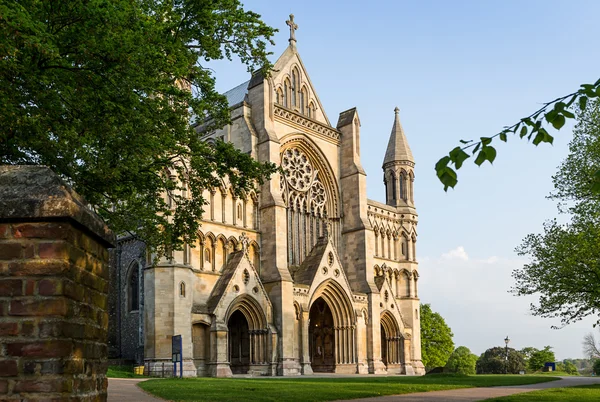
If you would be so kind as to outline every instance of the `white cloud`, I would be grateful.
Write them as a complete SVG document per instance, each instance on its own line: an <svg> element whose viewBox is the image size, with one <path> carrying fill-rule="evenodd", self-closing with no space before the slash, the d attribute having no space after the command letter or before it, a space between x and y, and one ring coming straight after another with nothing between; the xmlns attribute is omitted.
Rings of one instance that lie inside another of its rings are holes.
<svg viewBox="0 0 600 402"><path fill-rule="evenodd" d="M446 253L442 254L442 258L448 260L457 259L465 261L469 261L469 257L465 250L463 246L458 246L458 247Z"/></svg>

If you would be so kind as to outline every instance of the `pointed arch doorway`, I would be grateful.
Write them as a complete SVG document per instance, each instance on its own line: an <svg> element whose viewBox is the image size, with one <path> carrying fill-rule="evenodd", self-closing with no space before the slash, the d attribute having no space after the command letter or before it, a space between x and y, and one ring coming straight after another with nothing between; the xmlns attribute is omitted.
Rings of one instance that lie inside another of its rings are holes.
<svg viewBox="0 0 600 402"><path fill-rule="evenodd" d="M335 372L335 333L333 316L330 308L323 298L318 298L313 304L310 310L309 317L310 326L309 329L309 343L311 362L313 372Z"/></svg>
<svg viewBox="0 0 600 402"><path fill-rule="evenodd" d="M250 362L250 344L249 327L247 319L241 311L237 310L231 316L228 321L229 341L228 349L229 351L229 359L231 370L233 374L244 374L248 373Z"/></svg>
<svg viewBox="0 0 600 402"><path fill-rule="evenodd" d="M383 364L386 366L388 373L400 373L402 369L402 365L405 361L404 352L404 340L401 334L397 321L389 311L386 311L382 314L380 323L381 345L381 356Z"/></svg>

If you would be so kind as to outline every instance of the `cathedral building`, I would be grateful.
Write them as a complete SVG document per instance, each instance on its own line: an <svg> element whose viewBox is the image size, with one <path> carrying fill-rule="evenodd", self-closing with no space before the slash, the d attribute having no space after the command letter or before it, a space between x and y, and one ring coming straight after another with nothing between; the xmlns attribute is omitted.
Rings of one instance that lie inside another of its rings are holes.
<svg viewBox="0 0 600 402"><path fill-rule="evenodd" d="M172 336L181 334L183 370L185 376L230 376L234 374L274 375L307 375L318 372L371 374L422 374L418 287L418 265L416 260L417 216L413 198L414 162L396 107L389 142L383 158L383 178L386 190L385 203L368 199L366 175L361 165L359 112L354 108L341 112L335 125L330 122L296 48L295 25L290 15L290 44L276 62L271 76L253 75L249 80L225 93L231 110L231 124L215 132L199 133L208 141L228 141L257 160L274 162L284 168L255 192L238 198L227 184L204 192L207 203L197 243L155 264L138 239L121 238L112 273L110 341L111 355L144 363L146 374L157 375L172 371Z"/></svg>

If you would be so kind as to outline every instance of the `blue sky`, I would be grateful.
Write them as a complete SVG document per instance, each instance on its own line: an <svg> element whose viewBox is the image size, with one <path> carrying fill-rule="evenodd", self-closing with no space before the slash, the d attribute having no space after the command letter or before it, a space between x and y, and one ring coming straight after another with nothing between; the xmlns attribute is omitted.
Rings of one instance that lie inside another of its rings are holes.
<svg viewBox="0 0 600 402"><path fill-rule="evenodd" d="M394 106L400 107L400 116L416 161L415 197L419 218L420 299L444 316L454 332L456 345L464 345L479 354L489 347L501 344L508 333L514 347L553 345L558 358L582 357L581 343L584 333L592 331L593 318L557 331L549 328L558 322L529 316L528 305L534 299L518 298L507 293L512 283L510 272L524 263L513 251L527 233L540 231L544 220L557 216L555 204L544 197L552 190L551 176L566 153L571 134L569 127L556 134L554 146L544 145L537 148L514 137L498 147L498 160L479 168L471 163L459 171L459 185L445 194L432 169L436 161L462 140L492 135L538 108L541 104L600 78L600 53L596 52L600 30L598 1L352 1L244 1L245 7L262 15L264 21L280 30L275 39L273 61L285 50L289 33L285 21L292 12L299 27L296 33L298 49L330 120L334 125L340 112L356 106L361 119L362 161L368 176L368 198L384 201L381 165L394 117ZM248 79L248 73L240 63L212 62L219 90L224 91Z"/></svg>

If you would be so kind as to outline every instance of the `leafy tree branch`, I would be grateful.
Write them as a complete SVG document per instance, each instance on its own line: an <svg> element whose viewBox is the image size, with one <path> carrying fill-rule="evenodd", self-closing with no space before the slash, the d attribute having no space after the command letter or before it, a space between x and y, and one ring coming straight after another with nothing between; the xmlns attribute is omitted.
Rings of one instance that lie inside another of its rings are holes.
<svg viewBox="0 0 600 402"><path fill-rule="evenodd" d="M468 158L475 157L474 162L478 167L488 160L492 165L498 153L492 143L496 140L507 142L510 134L517 135L521 139L525 138L536 146L543 142L552 144L554 137L546 130L550 126L559 131L565 124L568 119L575 119L574 106L582 111L586 109L589 100L600 97L600 79L593 84L582 84L579 90L546 103L536 111L521 119L516 123L489 137L480 137L479 141L471 140L460 140L461 144L450 151L448 155L443 157L436 163L435 168L438 178L443 185L446 192L450 188L454 188L458 182L457 172ZM594 191L600 191L600 170L595 173L595 184Z"/></svg>

